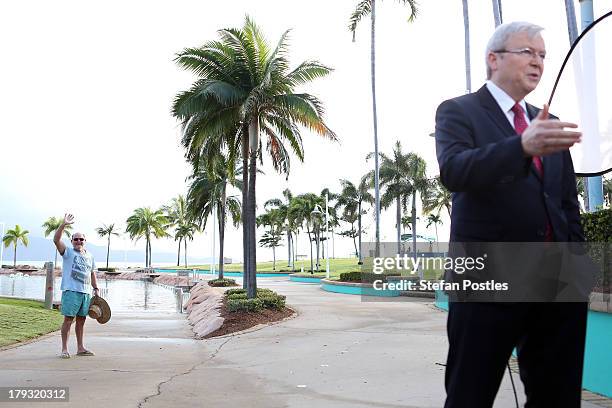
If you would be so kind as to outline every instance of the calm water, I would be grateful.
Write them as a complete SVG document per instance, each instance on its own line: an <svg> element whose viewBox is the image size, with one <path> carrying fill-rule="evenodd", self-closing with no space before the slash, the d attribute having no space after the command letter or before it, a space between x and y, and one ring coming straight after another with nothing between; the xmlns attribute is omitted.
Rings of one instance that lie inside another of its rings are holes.
<svg viewBox="0 0 612 408"><path fill-rule="evenodd" d="M106 289L104 296L113 311L141 311L176 312L179 308L177 298L172 290L152 283L143 281L109 280L98 278L98 284L101 289ZM45 276L18 277L11 277L7 275L0 275L0 296L12 296L44 300ZM61 279L56 277L54 291L54 300L61 300L61 293L60 289Z"/></svg>

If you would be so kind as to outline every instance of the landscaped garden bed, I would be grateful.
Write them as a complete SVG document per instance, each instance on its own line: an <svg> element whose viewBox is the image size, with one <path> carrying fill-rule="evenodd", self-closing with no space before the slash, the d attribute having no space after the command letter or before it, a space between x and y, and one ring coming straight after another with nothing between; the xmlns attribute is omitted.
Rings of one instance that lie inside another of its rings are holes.
<svg viewBox="0 0 612 408"><path fill-rule="evenodd" d="M224 319L221 327L203 337L208 338L222 336L251 328L260 324L265 324L275 322L291 316L296 312L285 306L285 296L280 295L269 289L257 289L257 297L248 300L245 289L229 289L224 294L220 309L220 317Z"/></svg>

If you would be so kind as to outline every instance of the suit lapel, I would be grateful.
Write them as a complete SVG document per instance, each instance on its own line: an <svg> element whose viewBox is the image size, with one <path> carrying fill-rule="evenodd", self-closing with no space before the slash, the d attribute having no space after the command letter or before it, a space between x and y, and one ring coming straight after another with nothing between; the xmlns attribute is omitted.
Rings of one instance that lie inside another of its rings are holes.
<svg viewBox="0 0 612 408"><path fill-rule="evenodd" d="M484 84L477 92L481 104L491 119L503 133L505 137L519 137L503 111L502 111L497 102L488 90ZM526 103L527 108L527 112L530 119L531 120L537 116L539 109ZM533 163L532 163L530 167L532 173L542 182L541 178ZM546 169L547 161L543 157L542 160L544 175L546 175Z"/></svg>
<svg viewBox="0 0 612 408"><path fill-rule="evenodd" d="M496 101L486 87L484 84L477 92L481 106L485 109L488 115L506 137L511 136L516 136L516 132L501 109Z"/></svg>

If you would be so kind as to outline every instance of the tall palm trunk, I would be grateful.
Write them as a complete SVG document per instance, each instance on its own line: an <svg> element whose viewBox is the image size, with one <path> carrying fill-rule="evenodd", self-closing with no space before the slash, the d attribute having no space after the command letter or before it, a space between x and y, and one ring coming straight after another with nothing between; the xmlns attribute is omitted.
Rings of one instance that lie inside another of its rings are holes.
<svg viewBox="0 0 612 408"><path fill-rule="evenodd" d="M242 169L242 206L241 211L243 238L243 289L247 289L247 282L249 274L249 264L248 260L249 246L249 239L247 217L248 187L248 142L247 131L243 130L242 141L242 162L243 160Z"/></svg>
<svg viewBox="0 0 612 408"><path fill-rule="evenodd" d="M256 297L256 224L256 181L259 125L257 115L251 121L249 125L249 152L250 154L248 200L247 207L249 242L249 252L248 256L249 262L249 272L247 288L247 297L252 298Z"/></svg>
<svg viewBox="0 0 612 408"><path fill-rule="evenodd" d="M147 268L149 264L149 238L147 235L145 238L145 268Z"/></svg>
<svg viewBox="0 0 612 408"><path fill-rule="evenodd" d="M435 223L434 223L436 238L436 244L437 244L436 246L438 254L439 252L439 242L437 226L437 222Z"/></svg>
<svg viewBox="0 0 612 408"><path fill-rule="evenodd" d="M374 147L375 169L374 175L375 177L374 183L375 191L375 219L376 223L375 240L375 255L376 257L380 256L380 202L379 179L379 161L378 146L377 123L376 95L375 76L375 25L376 19L375 8L376 0L371 0L371 74L372 96L373 121L374 137Z"/></svg>
<svg viewBox="0 0 612 408"><path fill-rule="evenodd" d="M351 234L354 236L352 237L355 250L355 254L357 258L358 256L358 251L357 247L356 238L355 234ZM355 228L354 223L354 222L350 224L353 230Z"/></svg>
<svg viewBox="0 0 612 408"><path fill-rule="evenodd" d="M417 259L418 253L417 255L416 237L417 233L416 228L416 191L414 191L412 195L412 233L413 249L413 253L415 264ZM421 272L419 270L419 275L422 280L423 276L421 276Z"/></svg>
<svg viewBox="0 0 612 408"><path fill-rule="evenodd" d="M358 254L358 264L361 265L363 264L362 251L362 209L361 204L362 206L361 199L358 203L358 239L359 243Z"/></svg>
<svg viewBox="0 0 612 408"><path fill-rule="evenodd" d="M471 93L471 74L470 51L470 44L469 23L468 0L462 0L463 8L464 32L465 65L466 87L466 93ZM497 4L497 0L493 0L494 5Z"/></svg>
<svg viewBox="0 0 612 408"><path fill-rule="evenodd" d="M292 261L292 270L295 270L295 263L297 259L297 249L298 231L300 230L296 230L295 235L295 240L293 240L293 236L292 235L292 239L294 243L293 247L293 251L292 256L293 256Z"/></svg>
<svg viewBox="0 0 612 408"><path fill-rule="evenodd" d="M187 267L187 240L185 237L184 242L184 266Z"/></svg>
<svg viewBox="0 0 612 408"><path fill-rule="evenodd" d="M16 268L16 264L17 248L17 242L15 242L14 247L14 268Z"/></svg>
<svg viewBox="0 0 612 408"><path fill-rule="evenodd" d="M495 27L497 27L502 24L503 20L502 17L501 0L492 0L493 6L493 11L494 17Z"/></svg>
<svg viewBox="0 0 612 408"><path fill-rule="evenodd" d="M178 249L177 254L177 266L180 266L180 255L181 251L182 237L179 237Z"/></svg>
<svg viewBox="0 0 612 408"><path fill-rule="evenodd" d="M224 186L222 196L220 213L218 217L219 221L219 239L220 241L218 277L219 279L223 279L224 269L224 235L226 211L226 190Z"/></svg>
<svg viewBox="0 0 612 408"><path fill-rule="evenodd" d="M108 269L109 260L110 244L110 234L109 234L107 246L106 266L107 271Z"/></svg>
<svg viewBox="0 0 612 408"><path fill-rule="evenodd" d="M320 251L320 228L317 228L315 231L316 252L316 269L318 273L320 266L320 259L319 255Z"/></svg>
<svg viewBox="0 0 612 408"><path fill-rule="evenodd" d="M292 246L291 233L288 225L287 227L287 232L286 230L287 235L287 239L288 255L287 268L290 268L291 266L291 252Z"/></svg>
<svg viewBox="0 0 612 408"><path fill-rule="evenodd" d="M313 261L312 244L312 240L310 230L307 226L307 233L310 246L310 270L312 274L314 272Z"/></svg>
<svg viewBox="0 0 612 408"><path fill-rule="evenodd" d="M397 240L397 254L399 255L401 252L401 207L400 196L396 197L396 218Z"/></svg>

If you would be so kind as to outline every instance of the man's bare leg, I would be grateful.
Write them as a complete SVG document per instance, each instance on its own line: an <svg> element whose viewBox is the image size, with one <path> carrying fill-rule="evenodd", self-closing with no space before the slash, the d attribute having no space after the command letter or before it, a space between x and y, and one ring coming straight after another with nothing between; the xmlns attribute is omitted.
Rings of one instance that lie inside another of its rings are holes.
<svg viewBox="0 0 612 408"><path fill-rule="evenodd" d="M74 317L68 316L64 316L64 321L61 327L62 347L62 353L68 353L67 344L71 326L74 319Z"/></svg>
<svg viewBox="0 0 612 408"><path fill-rule="evenodd" d="M83 344L84 326L86 320L86 316L76 316L76 323L75 328L77 340L77 351L78 353L88 351L84 348Z"/></svg>

